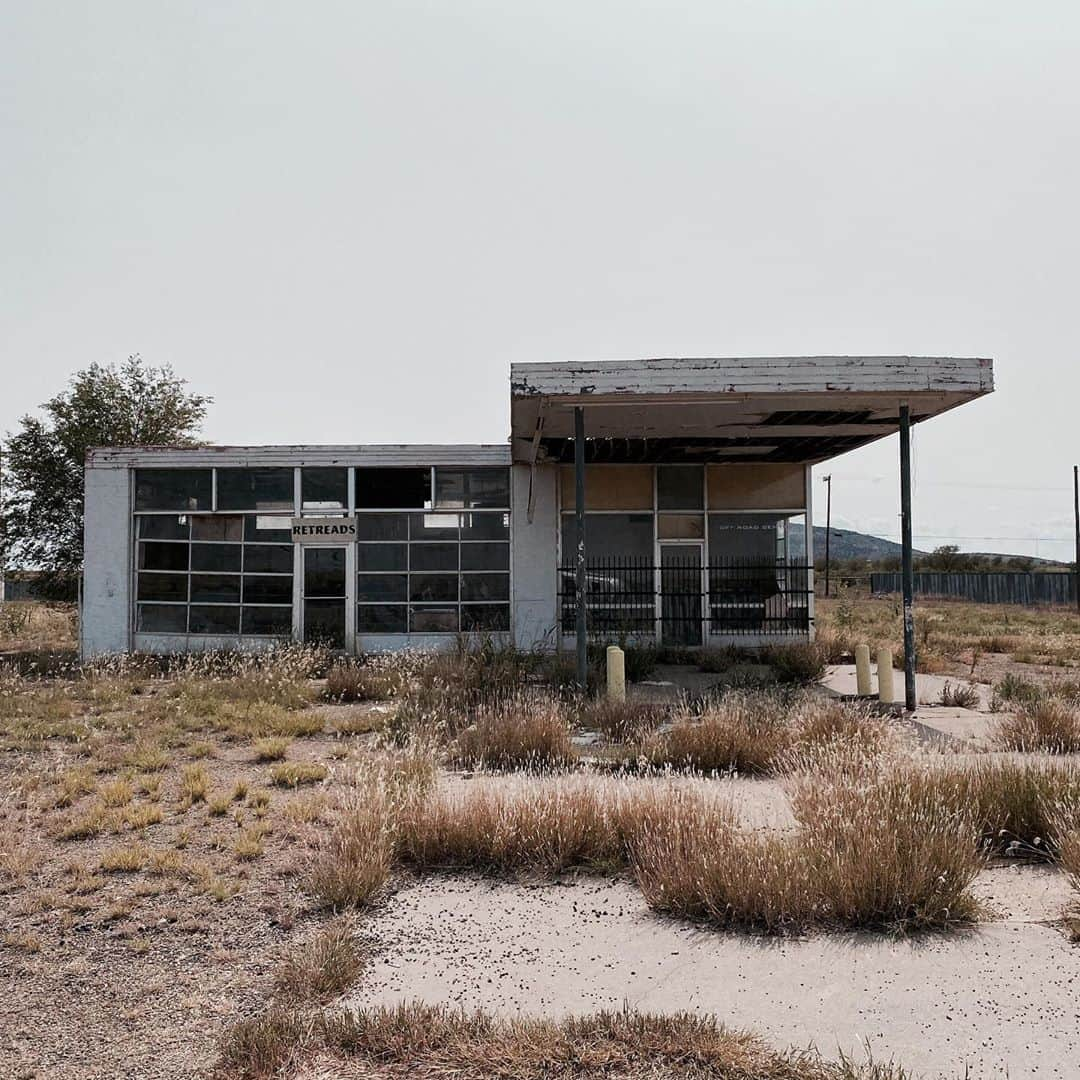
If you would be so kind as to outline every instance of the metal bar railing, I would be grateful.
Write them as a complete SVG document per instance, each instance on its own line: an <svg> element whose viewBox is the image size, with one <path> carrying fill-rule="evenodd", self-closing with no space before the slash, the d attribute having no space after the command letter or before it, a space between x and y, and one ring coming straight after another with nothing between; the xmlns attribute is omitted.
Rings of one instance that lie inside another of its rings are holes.
<svg viewBox="0 0 1080 1080"><path fill-rule="evenodd" d="M810 626L811 567L800 564L733 559L702 564L695 554L664 559L658 564L650 559L632 556L590 557L586 564L586 606L588 635L592 638L657 637L663 642L691 645L705 644L708 636L805 636ZM559 567L560 622L564 634L575 633L576 598L575 565Z"/></svg>

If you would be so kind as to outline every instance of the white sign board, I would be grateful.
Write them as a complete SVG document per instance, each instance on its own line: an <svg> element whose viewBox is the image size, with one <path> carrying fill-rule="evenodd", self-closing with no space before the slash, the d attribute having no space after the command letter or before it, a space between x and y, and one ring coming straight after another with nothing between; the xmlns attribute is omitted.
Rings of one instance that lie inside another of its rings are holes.
<svg viewBox="0 0 1080 1080"><path fill-rule="evenodd" d="M291 535L294 543L307 544L346 544L355 542L357 538L357 519L353 517L293 517L291 523Z"/></svg>

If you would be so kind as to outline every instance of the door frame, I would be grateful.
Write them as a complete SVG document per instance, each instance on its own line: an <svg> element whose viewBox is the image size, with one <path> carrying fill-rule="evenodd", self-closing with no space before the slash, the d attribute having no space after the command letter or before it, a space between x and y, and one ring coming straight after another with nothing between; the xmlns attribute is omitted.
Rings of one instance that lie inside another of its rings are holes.
<svg viewBox="0 0 1080 1080"><path fill-rule="evenodd" d="M658 537L656 541L655 576L656 601L655 606L655 636L658 644L664 645L662 609L663 601L663 576L662 553L664 547L680 547L697 550L700 556L699 577L699 586L701 601L700 642L690 648L704 648L707 641L707 633L709 609L707 587L706 540L702 538L686 538L662 539Z"/></svg>
<svg viewBox="0 0 1080 1080"><path fill-rule="evenodd" d="M356 542L320 544L294 544L293 633L294 641L304 643L304 611L305 599L304 590L305 552L310 548L338 548L345 550L345 644L343 652L347 655L357 655L356 624L357 611L356 590Z"/></svg>

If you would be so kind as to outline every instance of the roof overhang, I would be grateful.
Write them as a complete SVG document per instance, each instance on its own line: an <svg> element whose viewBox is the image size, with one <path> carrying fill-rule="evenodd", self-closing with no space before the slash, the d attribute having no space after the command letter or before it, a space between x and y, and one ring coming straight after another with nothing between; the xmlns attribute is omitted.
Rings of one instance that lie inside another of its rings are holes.
<svg viewBox="0 0 1080 1080"><path fill-rule="evenodd" d="M820 462L898 431L900 404L907 404L916 423L993 391L992 360L980 358L850 356L705 359L655 359L590 363L520 364L511 365L511 440L513 461L528 462L572 460L573 414L576 406L585 407L587 460L601 462Z"/></svg>

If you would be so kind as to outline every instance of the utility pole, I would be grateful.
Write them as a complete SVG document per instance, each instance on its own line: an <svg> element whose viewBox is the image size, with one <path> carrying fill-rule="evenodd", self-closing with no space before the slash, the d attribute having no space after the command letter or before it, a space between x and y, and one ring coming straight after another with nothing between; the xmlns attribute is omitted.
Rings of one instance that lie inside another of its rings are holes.
<svg viewBox="0 0 1080 1080"><path fill-rule="evenodd" d="M830 596L830 543L831 521L831 474L822 478L827 487L826 526L825 549L825 582L824 593L826 598Z"/></svg>
<svg viewBox="0 0 1080 1080"><path fill-rule="evenodd" d="M1075 582L1077 607L1080 612L1080 466L1074 465L1074 512L1075 546L1074 550L1075 568L1074 578Z"/></svg>

